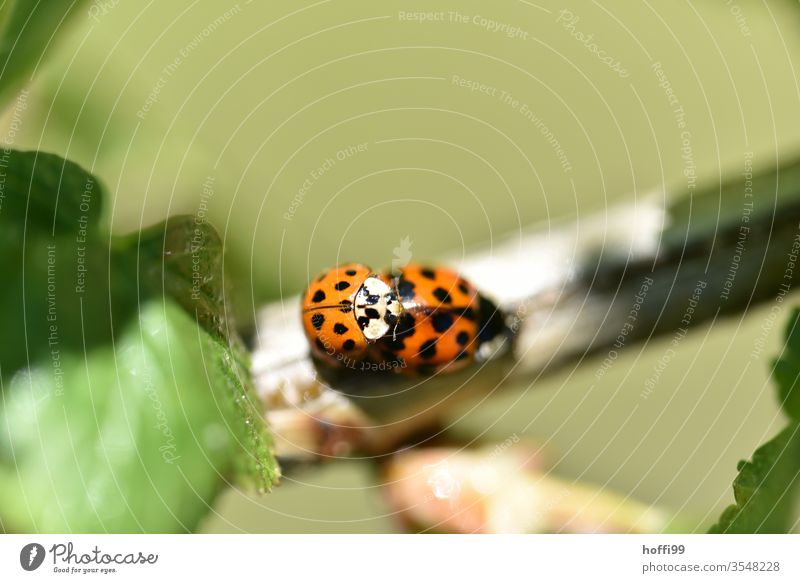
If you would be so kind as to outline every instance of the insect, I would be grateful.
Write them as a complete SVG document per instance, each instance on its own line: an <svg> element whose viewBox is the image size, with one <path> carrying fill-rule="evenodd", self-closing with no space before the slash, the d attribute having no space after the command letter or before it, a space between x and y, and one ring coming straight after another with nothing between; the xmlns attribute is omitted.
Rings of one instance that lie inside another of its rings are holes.
<svg viewBox="0 0 800 583"><path fill-rule="evenodd" d="M322 273L307 287L302 304L304 329L312 347L312 352L324 361L335 364L345 361L358 361L363 359L370 345L394 329L402 309L395 290L383 279L366 266L355 263L341 265Z"/></svg>
<svg viewBox="0 0 800 583"><path fill-rule="evenodd" d="M443 370L456 370L474 361L481 346L501 333L504 327L502 313L471 284L452 269L440 267L435 268L412 263L394 273L376 273L365 265L350 263L325 271L311 282L303 295L302 312L304 329L315 357L331 365L355 368L353 364L360 363L363 368L372 368L389 363L388 369L419 374L431 374Z"/></svg>

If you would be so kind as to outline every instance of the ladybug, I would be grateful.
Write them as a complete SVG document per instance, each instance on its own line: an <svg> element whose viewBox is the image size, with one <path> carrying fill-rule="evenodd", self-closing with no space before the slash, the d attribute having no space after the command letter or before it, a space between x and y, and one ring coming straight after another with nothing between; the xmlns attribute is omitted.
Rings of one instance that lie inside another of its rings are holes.
<svg viewBox="0 0 800 583"><path fill-rule="evenodd" d="M392 279L392 285L403 308L393 331L378 341L378 346L384 357L397 359L409 366L412 371L423 374L431 374L439 370L453 371L472 362L481 341L479 335L481 327L481 296L473 285L453 270L442 267L433 268L417 264L410 264L400 270Z"/></svg>
<svg viewBox="0 0 800 583"><path fill-rule="evenodd" d="M303 325L315 358L337 367L356 368L355 363L361 363L362 370L392 370L414 374L431 374L441 371L455 371L474 361L484 345L507 331L503 314L468 281L452 270L444 267L434 268L418 264L410 264L394 273L376 273L364 265L351 262L323 272L310 284L303 295L302 310Z"/></svg>
<svg viewBox="0 0 800 583"><path fill-rule="evenodd" d="M365 265L351 263L338 266L319 275L308 287L303 297L302 314L304 329L315 356L333 365L364 360L369 346L395 328L402 309L395 291L388 282Z"/></svg>

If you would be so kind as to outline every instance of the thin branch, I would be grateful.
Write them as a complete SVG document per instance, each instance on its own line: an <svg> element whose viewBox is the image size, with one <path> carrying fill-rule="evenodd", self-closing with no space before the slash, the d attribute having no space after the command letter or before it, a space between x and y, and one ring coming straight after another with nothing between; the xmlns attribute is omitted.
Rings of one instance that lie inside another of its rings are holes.
<svg viewBox="0 0 800 583"><path fill-rule="evenodd" d="M671 197L652 195L635 204L616 207L592 218L539 227L511 237L493 249L477 251L455 266L503 311L510 332L487 359L467 370L426 379L347 370L331 375L320 374L310 356L299 318L299 298L265 306L260 313L255 341L254 368L258 391L264 400L281 456L292 460L349 455L383 456L401 445L414 445L426 429L436 426L453 406L468 399L483 398L509 386L578 362L592 354L605 354L597 363L599 376L621 351L656 335L671 333L681 337L698 324L715 320L721 315L745 312L754 304L772 299L779 306L800 276L800 164L794 162L780 169L764 172L747 182L741 177L688 197L666 209L659 202Z"/></svg>

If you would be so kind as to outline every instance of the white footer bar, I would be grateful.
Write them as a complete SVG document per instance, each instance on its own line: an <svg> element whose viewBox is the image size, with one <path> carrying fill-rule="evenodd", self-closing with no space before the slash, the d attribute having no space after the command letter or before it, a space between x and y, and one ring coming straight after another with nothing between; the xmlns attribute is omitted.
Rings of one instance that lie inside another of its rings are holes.
<svg viewBox="0 0 800 583"><path fill-rule="evenodd" d="M177 580L194 575L206 581L225 577L228 583L234 583L237 577L257 577L262 581L387 582L434 581L483 582L498 580L541 581L565 580L608 581L800 581L800 535L488 535L476 536L454 535L8 535L0 536L0 581L97 580L108 581Z"/></svg>

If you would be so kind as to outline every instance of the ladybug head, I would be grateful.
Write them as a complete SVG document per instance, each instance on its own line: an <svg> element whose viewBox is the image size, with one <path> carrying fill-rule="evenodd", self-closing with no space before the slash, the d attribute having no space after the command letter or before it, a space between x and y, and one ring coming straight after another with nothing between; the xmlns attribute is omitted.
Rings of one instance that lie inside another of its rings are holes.
<svg viewBox="0 0 800 583"><path fill-rule="evenodd" d="M395 290L380 278L374 275L367 278L360 287L355 298L354 315L363 334L368 340L373 341L385 336L396 324L402 309Z"/></svg>

